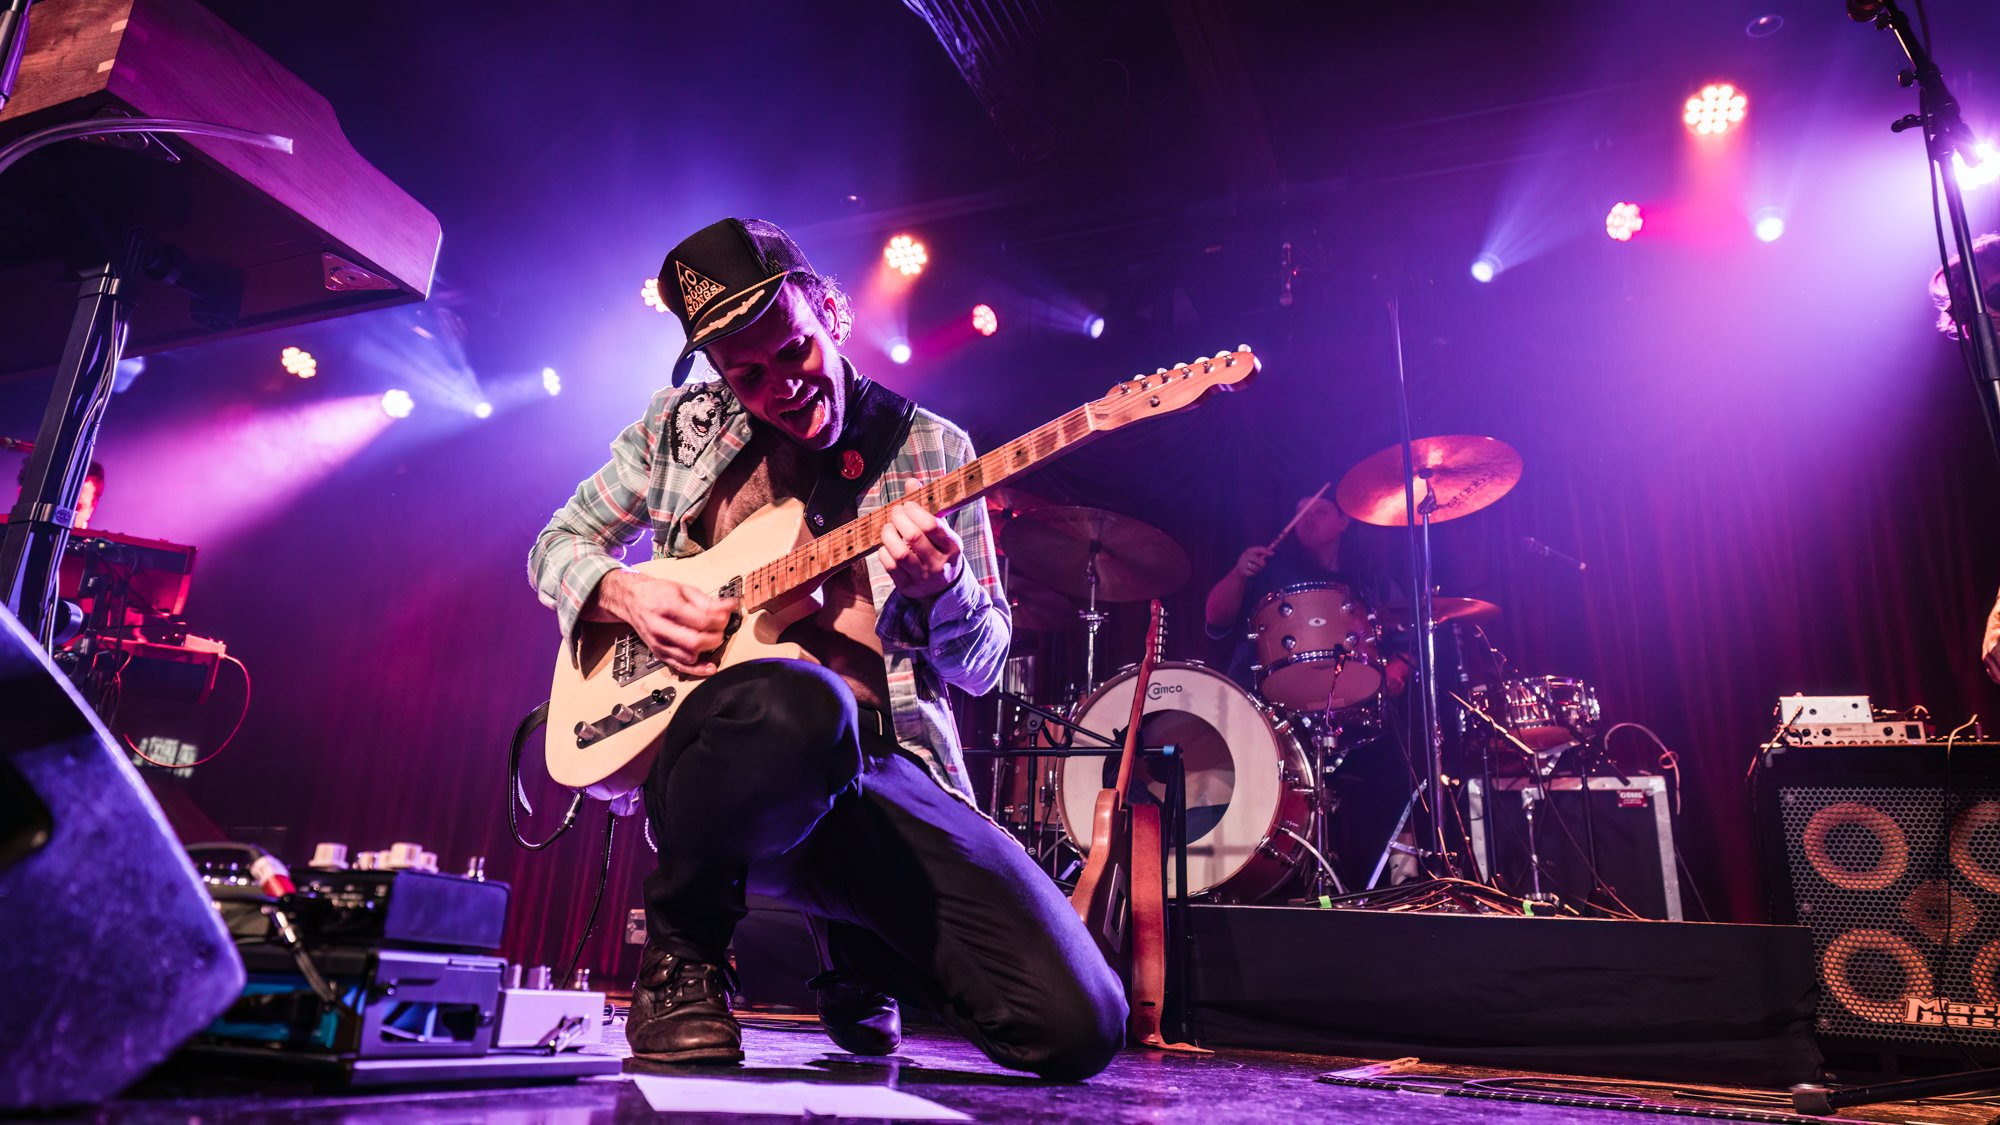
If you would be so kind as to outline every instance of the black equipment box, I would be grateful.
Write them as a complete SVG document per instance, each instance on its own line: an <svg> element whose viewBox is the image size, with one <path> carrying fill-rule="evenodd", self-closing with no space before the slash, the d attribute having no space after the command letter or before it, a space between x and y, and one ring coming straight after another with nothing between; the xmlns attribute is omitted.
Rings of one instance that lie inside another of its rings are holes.
<svg viewBox="0 0 2000 1125"><path fill-rule="evenodd" d="M1535 826L1534 853L1540 855L1543 887L1570 902L1590 901L1596 882L1613 888L1622 903L1644 918L1677 921L1684 920L1666 778L1636 774L1625 777L1589 777L1587 805L1580 778L1560 777L1545 782ZM1510 894L1525 895L1531 887L1528 830L1523 791L1531 785L1528 778L1494 778L1494 799L1487 800L1479 778L1467 781L1473 845L1479 870L1491 873Z"/></svg>
<svg viewBox="0 0 2000 1125"><path fill-rule="evenodd" d="M283 902L311 949L323 944L403 946L467 950L495 950L502 942L510 891L505 883L413 870L369 870L335 871L308 868L296 876L296 891Z"/></svg>
<svg viewBox="0 0 2000 1125"><path fill-rule="evenodd" d="M480 1056L491 1048L505 962L490 956L373 948L320 947L311 953L314 966L340 996L342 1007L330 1007L315 993L286 948L274 942L245 947L243 954L250 978L240 999L204 1031L207 1040L330 1053L351 1059Z"/></svg>

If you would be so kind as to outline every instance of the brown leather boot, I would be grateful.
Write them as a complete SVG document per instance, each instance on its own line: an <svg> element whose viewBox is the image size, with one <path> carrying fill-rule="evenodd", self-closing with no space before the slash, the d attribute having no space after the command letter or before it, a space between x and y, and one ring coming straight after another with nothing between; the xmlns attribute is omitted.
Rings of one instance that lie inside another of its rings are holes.
<svg viewBox="0 0 2000 1125"><path fill-rule="evenodd" d="M626 1035L635 1057L659 1063L729 1064L742 1062L741 1029L729 1006L730 974L725 966L673 955L649 943L644 950L632 997Z"/></svg>

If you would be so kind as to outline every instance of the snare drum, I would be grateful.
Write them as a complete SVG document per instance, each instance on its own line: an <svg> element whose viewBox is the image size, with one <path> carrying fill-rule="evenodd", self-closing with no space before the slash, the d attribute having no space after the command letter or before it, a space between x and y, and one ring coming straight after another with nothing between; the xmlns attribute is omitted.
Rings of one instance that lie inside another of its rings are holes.
<svg viewBox="0 0 2000 1125"><path fill-rule="evenodd" d="M1260 694L1275 705L1297 711L1321 711L1348 707L1372 698L1384 685L1383 662L1378 653L1378 630L1369 607L1347 587L1326 581L1288 585L1264 597L1250 617L1258 667L1257 684Z"/></svg>
<svg viewBox="0 0 2000 1125"><path fill-rule="evenodd" d="M1155 666L1147 691L1148 700L1141 724L1142 748L1178 747L1186 768L1187 866L1191 894L1211 893L1224 902L1253 902L1274 891L1301 863L1306 853L1298 837L1312 839L1312 816L1307 759L1284 721L1219 672L1195 662L1162 662ZM1115 783L1119 755L1069 757L1062 766L1058 800L1069 840L1088 853L1098 793ZM1110 738L1129 721L1137 670L1127 668L1081 702L1074 719L1079 726ZM1143 762L1135 768L1134 799L1142 788L1163 806L1166 799L1165 775L1155 776ZM1176 886L1173 862L1166 865L1170 892Z"/></svg>

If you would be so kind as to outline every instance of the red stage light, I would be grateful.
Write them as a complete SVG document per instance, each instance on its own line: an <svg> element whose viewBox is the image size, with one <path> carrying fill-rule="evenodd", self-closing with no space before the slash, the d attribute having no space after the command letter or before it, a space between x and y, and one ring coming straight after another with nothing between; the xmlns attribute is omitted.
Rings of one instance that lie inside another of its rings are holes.
<svg viewBox="0 0 2000 1125"><path fill-rule="evenodd" d="M1643 227L1643 219L1638 204L1621 202L1614 205L1607 215L1605 223L1607 233L1612 239L1623 242L1628 241Z"/></svg>
<svg viewBox="0 0 2000 1125"><path fill-rule="evenodd" d="M1747 108L1747 98L1731 84L1709 84L1684 102L1683 120L1690 130L1699 135L1715 135L1723 133L1744 120Z"/></svg>
<svg viewBox="0 0 2000 1125"><path fill-rule="evenodd" d="M982 303L973 307L971 320L974 330L983 336L993 336L997 330L998 325L997 314L991 306Z"/></svg>

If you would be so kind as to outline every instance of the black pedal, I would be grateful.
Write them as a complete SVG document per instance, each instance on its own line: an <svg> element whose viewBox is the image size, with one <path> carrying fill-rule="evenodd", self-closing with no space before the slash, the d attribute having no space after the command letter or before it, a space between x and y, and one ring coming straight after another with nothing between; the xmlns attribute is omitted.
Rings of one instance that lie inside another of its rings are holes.
<svg viewBox="0 0 2000 1125"><path fill-rule="evenodd" d="M501 945L510 891L506 883L414 870L361 870L339 871L309 869L296 876L296 891L283 901L310 949L323 945L376 945L470 951L495 950Z"/></svg>

